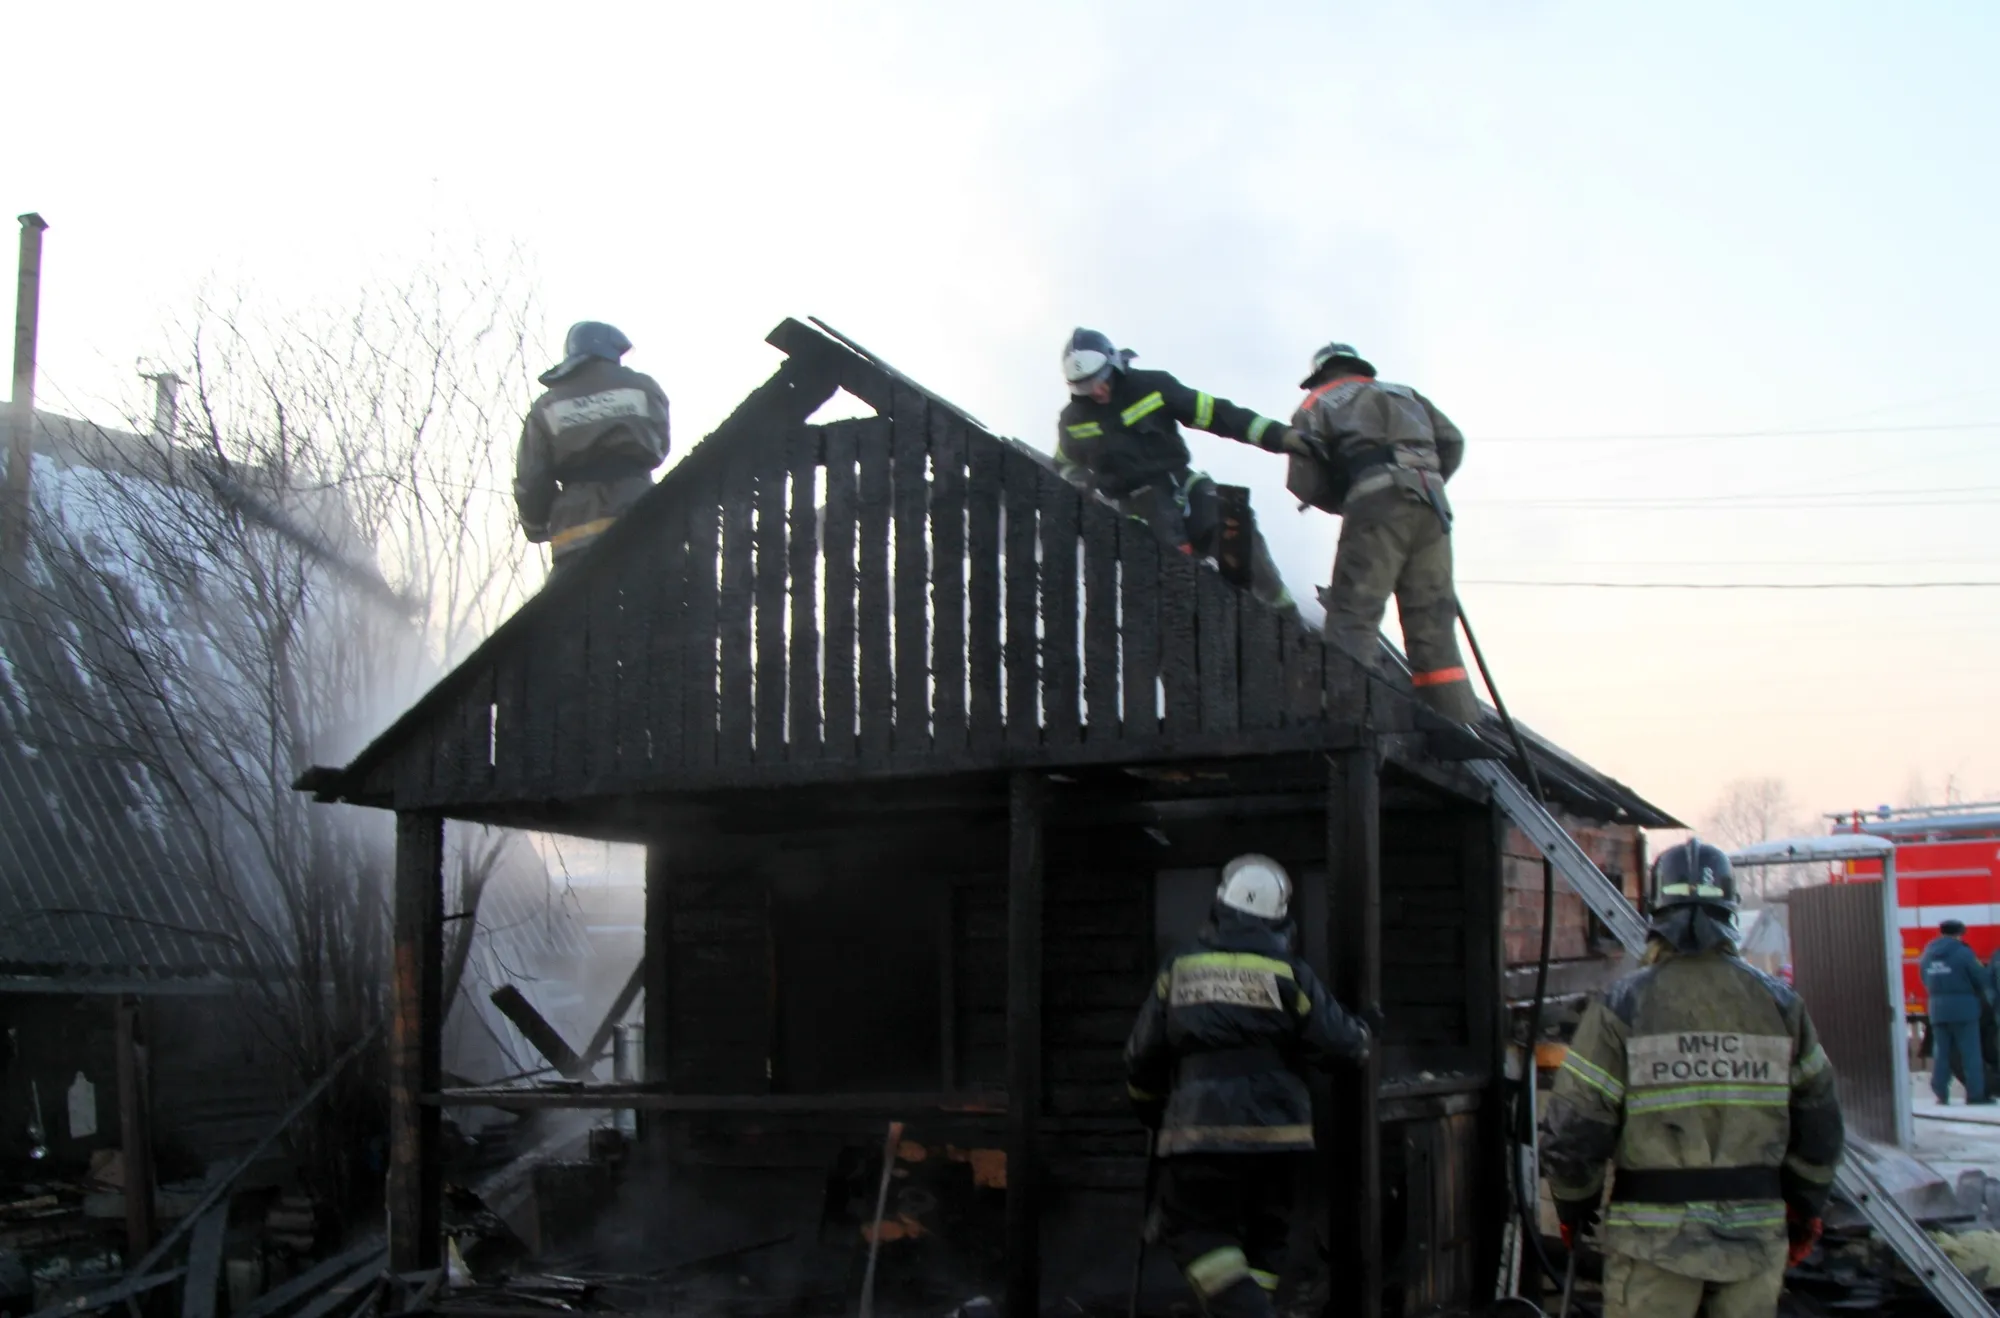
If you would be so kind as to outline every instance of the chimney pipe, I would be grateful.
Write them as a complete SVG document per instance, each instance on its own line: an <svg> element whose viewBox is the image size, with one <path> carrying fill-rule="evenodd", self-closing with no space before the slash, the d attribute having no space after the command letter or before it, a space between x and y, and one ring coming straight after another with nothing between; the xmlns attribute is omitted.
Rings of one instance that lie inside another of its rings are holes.
<svg viewBox="0 0 2000 1318"><path fill-rule="evenodd" d="M4 506L0 506L0 560L9 572L19 572L25 559L30 519L32 457L35 420L34 394L41 264L42 232L49 226L37 213L21 214L11 415L11 435L4 493Z"/></svg>
<svg viewBox="0 0 2000 1318"><path fill-rule="evenodd" d="M182 382L181 378L169 370L156 373L141 373L141 378L152 382L155 387L154 437L163 445L172 443L177 435L178 414L177 401L178 389Z"/></svg>

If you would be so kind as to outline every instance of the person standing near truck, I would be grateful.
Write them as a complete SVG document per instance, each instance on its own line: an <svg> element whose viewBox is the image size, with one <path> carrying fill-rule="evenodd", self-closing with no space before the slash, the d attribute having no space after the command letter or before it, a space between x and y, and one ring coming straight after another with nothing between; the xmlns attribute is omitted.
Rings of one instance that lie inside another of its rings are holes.
<svg viewBox="0 0 2000 1318"><path fill-rule="evenodd" d="M1980 1034L1982 1011L1990 1009L1995 995L1991 973L1964 939L1966 926L1958 919L1941 921L1938 935L1926 946L1919 963L1927 998L1934 1048L1931 1088L1939 1104L1947 1104L1955 1062L1960 1069L1969 1105L1990 1105L1994 1100L1988 1093Z"/></svg>

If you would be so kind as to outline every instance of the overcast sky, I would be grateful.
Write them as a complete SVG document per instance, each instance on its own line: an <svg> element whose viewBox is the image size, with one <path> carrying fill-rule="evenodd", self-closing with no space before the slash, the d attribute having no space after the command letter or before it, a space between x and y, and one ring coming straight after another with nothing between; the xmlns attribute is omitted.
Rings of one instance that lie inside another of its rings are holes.
<svg viewBox="0 0 2000 1318"><path fill-rule="evenodd" d="M1048 448L1063 395L1056 354L1072 325L1091 324L1193 385L1284 417L1312 348L1338 336L1434 399L1469 435L1467 465L1454 486L1461 593L1518 714L1675 812L1698 817L1729 778L1774 773L1813 811L1900 800L1912 775L2000 798L1999 590L1596 590L1503 582L1795 583L2000 581L2000 328L1992 134L2000 119L2000 10L1973 4L1039 4L450 4L14 6L0 22L17 125L0 170L0 208L46 216L42 403L100 415L135 406L134 360L163 348L162 326L205 280L247 283L272 300L327 298L435 248L520 244L539 273L556 359L561 325L583 317L617 322L673 398L679 446L711 427L778 359L761 338L784 315L821 316L996 428ZM1290 511L1277 459L1195 435L1197 465L1255 488L1262 521L1296 593L1327 579L1337 521Z"/></svg>

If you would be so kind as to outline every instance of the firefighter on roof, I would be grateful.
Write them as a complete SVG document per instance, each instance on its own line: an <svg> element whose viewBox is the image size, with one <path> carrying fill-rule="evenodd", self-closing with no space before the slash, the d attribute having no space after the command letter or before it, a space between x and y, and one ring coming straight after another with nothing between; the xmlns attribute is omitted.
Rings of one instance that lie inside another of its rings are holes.
<svg viewBox="0 0 2000 1318"><path fill-rule="evenodd" d="M1313 1147L1312 1101L1298 1068L1364 1060L1370 1033L1330 998L1310 969L1290 954L1289 878L1276 860L1245 854L1225 866L1210 917L1195 947L1165 964L1139 1015L1125 1050L1129 1092L1140 1118L1155 1134L1154 1153L1161 1158L1159 1202L1163 1240L1209 1314L1227 1318L1269 1318L1288 1235L1292 1193L1300 1156Z"/></svg>
<svg viewBox="0 0 2000 1318"><path fill-rule="evenodd" d="M566 337L565 359L539 377L548 390L534 402L522 424L514 492L521 525L528 541L551 545L554 577L651 487L650 473L663 461L670 447L668 399L653 378L619 364L632 343L612 325L585 321L571 326Z"/></svg>
<svg viewBox="0 0 2000 1318"><path fill-rule="evenodd" d="M1328 457L1325 463L1295 457L1288 485L1302 501L1342 516L1342 526L1330 590L1322 596L1327 608L1326 637L1373 667L1379 659L1379 631L1390 595L1397 597L1416 693L1441 714L1467 724L1479 713L1455 638L1457 614L1450 535L1451 512L1443 488L1463 460L1463 434L1423 396L1407 386L1378 382L1375 368L1344 342L1320 348L1301 387L1309 391L1294 415L1293 426L1315 440Z"/></svg>
<svg viewBox="0 0 2000 1318"><path fill-rule="evenodd" d="M1190 471L1190 453L1180 428L1184 425L1274 452L1310 452L1309 443L1287 426L1223 399L1189 388L1168 372L1131 369L1132 351L1116 349L1104 333L1078 328L1065 346L1062 369L1072 398L1059 417L1056 462L1064 478L1084 491L1099 494L1125 513L1152 526L1186 554L1214 555L1222 526L1216 485L1206 474ZM1259 531L1253 545L1251 593L1272 608L1294 616L1297 611Z"/></svg>
<svg viewBox="0 0 2000 1318"><path fill-rule="evenodd" d="M1804 1260L1816 1241L1845 1137L1833 1071L1803 1004L1791 989L1742 962L1735 945L1736 881L1721 850L1693 839L1665 853L1653 867L1654 917L1642 968L1616 982L1588 1007L1555 1082L1541 1131L1541 1157L1566 1242L1572 1249L1601 1218L1606 1318L1771 1318L1787 1266ZM1608 1164L1615 1166L1609 1206L1601 1206Z"/></svg>

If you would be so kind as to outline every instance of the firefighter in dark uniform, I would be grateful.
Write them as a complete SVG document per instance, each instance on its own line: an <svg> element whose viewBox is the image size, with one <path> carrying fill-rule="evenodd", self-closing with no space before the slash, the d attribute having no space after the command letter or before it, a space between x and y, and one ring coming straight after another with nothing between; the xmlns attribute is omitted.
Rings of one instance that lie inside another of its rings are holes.
<svg viewBox="0 0 2000 1318"><path fill-rule="evenodd" d="M1541 1157L1566 1242L1573 1247L1601 1218L1606 1318L1772 1318L1788 1264L1801 1262L1815 1244L1845 1138L1833 1071L1801 1000L1789 987L1747 965L1735 951L1736 881L1721 850L1693 839L1665 853L1653 867L1654 915L1642 968L1616 982L1588 1007L1555 1082L1541 1132ZM1600 1208L1608 1164L1615 1166L1609 1206Z"/></svg>
<svg viewBox="0 0 2000 1318"><path fill-rule="evenodd" d="M1209 921L1193 949L1175 956L1161 970L1132 1031L1126 1052L1129 1093L1162 1161L1158 1205L1164 1242L1208 1313L1233 1318L1269 1318L1288 1235L1293 1188L1302 1155L1313 1147L1312 1101L1298 1068L1364 1061L1371 1040L1366 1028L1334 1003L1308 967L1290 954L1289 879L1276 860L1247 854L1226 865Z"/></svg>
<svg viewBox="0 0 2000 1318"><path fill-rule="evenodd" d="M1059 418L1056 461L1063 478L1084 491L1098 494L1127 514L1151 525L1186 554L1212 556L1216 552L1221 524L1218 493L1211 477L1190 470L1190 452L1179 427L1184 425L1274 452L1311 452L1308 442L1287 426L1223 399L1189 388L1168 372L1130 369L1131 351L1115 349L1106 334L1077 328L1066 345L1062 365L1072 399ZM1252 547L1252 593L1271 608L1296 616L1296 607L1259 532Z"/></svg>
<svg viewBox="0 0 2000 1318"><path fill-rule="evenodd" d="M524 420L518 453L514 492L521 525L528 541L551 546L554 578L651 487L650 473L665 459L670 447L668 399L653 378L619 364L631 342L612 325L585 321L571 326L566 337L565 359L538 378L549 389L535 401Z"/></svg>
<svg viewBox="0 0 2000 1318"><path fill-rule="evenodd" d="M1320 489L1302 488L1298 475L1311 464L1294 461L1291 488L1303 500L1343 518L1330 591L1325 594L1327 638L1372 667L1379 661L1379 631L1390 595L1396 596L1416 693L1441 714L1463 723L1474 722L1479 712L1455 637L1457 614L1450 535L1451 511L1443 488L1463 460L1463 434L1428 400L1409 387L1377 381L1375 368L1347 344L1333 342L1316 353L1293 424L1326 452L1330 469Z"/></svg>

